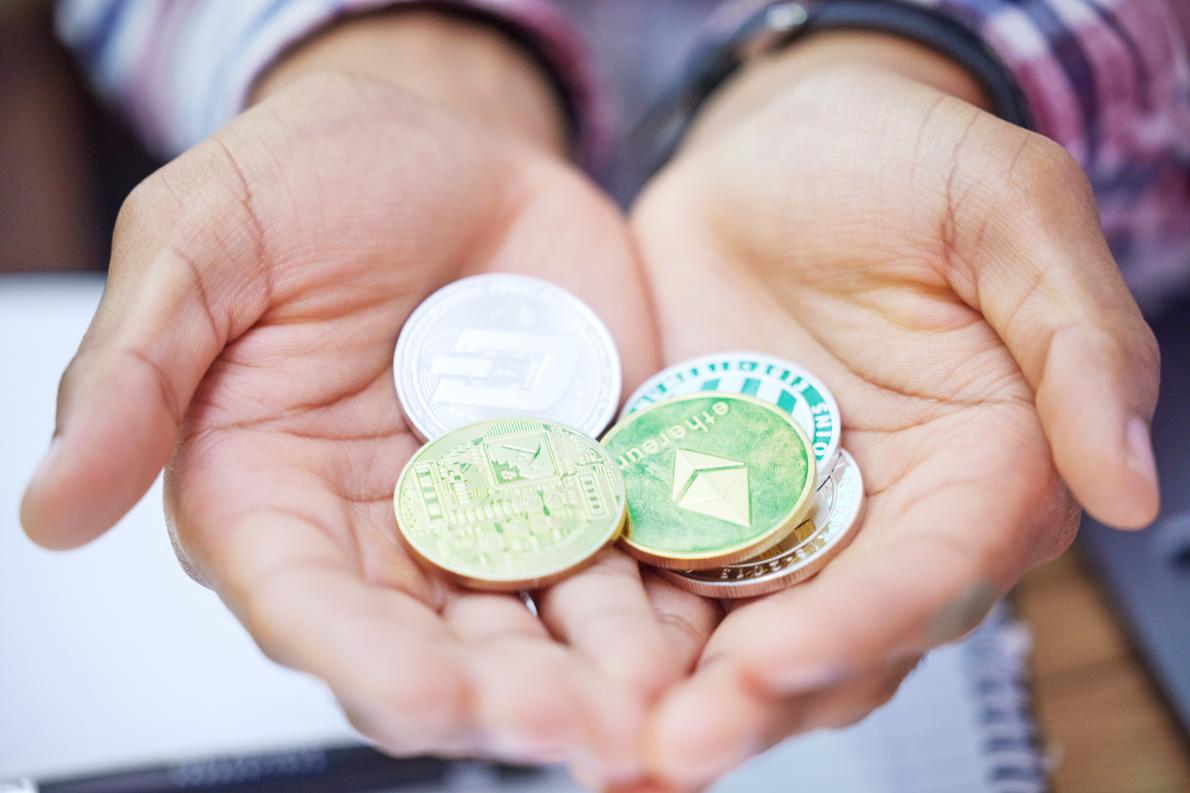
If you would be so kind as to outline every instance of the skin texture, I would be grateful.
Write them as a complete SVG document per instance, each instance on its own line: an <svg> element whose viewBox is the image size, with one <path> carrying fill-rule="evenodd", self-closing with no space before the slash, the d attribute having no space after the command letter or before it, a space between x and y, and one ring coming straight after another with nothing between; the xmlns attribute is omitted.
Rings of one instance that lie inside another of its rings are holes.
<svg viewBox="0 0 1190 793"><path fill-rule="evenodd" d="M419 445L400 415L391 372L394 341L406 317L430 292L457 278L486 271L514 271L551 279L585 300L606 322L620 347L628 388L658 367L647 291L620 213L549 146L542 119L557 125L549 92L536 87L545 104L525 129L509 119L501 131L481 102L473 118L460 109L465 85L442 104L373 77L324 73L287 79L242 116L138 186L120 213L107 289L101 307L61 385L55 441L23 502L23 524L34 540L51 547L75 547L107 529L143 494L166 462L166 510L182 563L217 592L271 658L326 680L355 726L389 752L482 755L522 761L567 760L599 779L636 776L644 704L682 675L701 647L657 616L635 563L614 549L585 571L540 597L540 622L515 597L470 593L449 587L414 564L396 536L391 493L403 464ZM505 79L541 80L513 47L452 30L451 35L496 52L485 67L505 70ZM425 63L447 91L449 64Z"/></svg>
<svg viewBox="0 0 1190 793"><path fill-rule="evenodd" d="M787 734L854 722L888 699L924 650L968 631L1024 572L1064 551L1076 533L1077 507L1062 479L1099 518L1134 527L1151 521L1158 507L1147 442L1133 453L1128 427L1147 426L1157 390L1157 350L1102 240L1092 196L1078 167L1055 144L917 82L863 64L825 66L796 77L735 123L708 130L655 180L633 209L632 224L652 283L665 363L721 349L766 349L802 363L829 383L840 402L846 447L857 459L867 483L867 516L855 542L809 583L734 607L709 638L695 673L664 698L649 725L649 756L656 776L681 788L697 788Z"/></svg>
<svg viewBox="0 0 1190 793"><path fill-rule="evenodd" d="M408 13L342 25L290 55L257 88L258 105L138 186L120 214L105 299L60 388L56 437L22 504L28 534L46 547L75 547L108 529L145 491L166 463L166 510L182 564L216 590L271 658L325 679L357 728L389 752L485 755L520 761L567 760L584 780L625 790L697 789L785 734L855 721L888 698L925 649L966 631L1022 573L1066 548L1077 524L1074 496L1103 520L1126 527L1148 523L1158 507L1147 428L1157 388L1156 348L1106 249L1083 174L1057 147L946 93L982 100L962 72L899 42L857 53L850 38L809 42L747 71L716 98L678 158L651 183L626 224L611 204L562 158L564 129L543 76L515 46L473 24ZM606 320L621 349L629 390L664 363L720 349L759 348L795 359L828 381L841 403L847 447L861 464L868 487L868 520L852 546L812 582L730 609L674 589L617 552L537 597L540 622L514 597L461 592L422 572L400 546L392 520L391 491L416 442L398 412L391 371L393 343L406 316L431 291L466 274L521 271L553 280L585 300ZM871 61L881 53L911 76Z"/></svg>

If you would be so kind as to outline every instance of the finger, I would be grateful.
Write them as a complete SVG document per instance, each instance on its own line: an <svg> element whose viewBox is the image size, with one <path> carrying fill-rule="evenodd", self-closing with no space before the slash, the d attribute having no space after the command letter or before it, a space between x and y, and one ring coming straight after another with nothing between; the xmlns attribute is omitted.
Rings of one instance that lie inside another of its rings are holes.
<svg viewBox="0 0 1190 793"><path fill-rule="evenodd" d="M841 684L815 692L809 697L801 717L783 732L776 733L776 740L821 729L841 729L854 725L893 699L902 684L920 663L924 655L915 655L908 658L885 663L864 672Z"/></svg>
<svg viewBox="0 0 1190 793"><path fill-rule="evenodd" d="M1019 496L1053 488L1049 481L1034 481L1036 466L1021 465L1011 450L983 448L936 455L918 465L898 482L898 487L870 499L868 514L855 542L813 580L752 602L729 613L708 643L703 662L729 655L752 677L774 691L792 694L883 659L902 657L957 638L977 624L1021 572L1033 564L1037 538L1070 531L1055 531L1054 521L1069 520L1062 500Z"/></svg>
<svg viewBox="0 0 1190 793"><path fill-rule="evenodd" d="M654 774L684 789L705 785L787 737L826 727L842 727L853 723L890 700L904 678L916 663L916 659L878 666L794 695L784 695L765 690L728 662L707 665L664 699L647 731L649 770Z"/></svg>
<svg viewBox="0 0 1190 793"><path fill-rule="evenodd" d="M217 552L202 560L214 587L268 656L279 663L324 679L358 728L387 751L400 754L465 751L474 745L474 685L459 644L433 609L401 592L365 584L322 527L297 514L261 511L241 515L227 530Z"/></svg>
<svg viewBox="0 0 1190 793"><path fill-rule="evenodd" d="M22 522L32 539L49 547L68 547L83 543L110 527L151 485L173 446L178 425L200 379L228 339L253 322L263 309L264 299L259 280L258 235L226 158L209 146L194 151L147 180L130 195L118 219L108 282L100 307L76 355L63 376L59 390L55 435L50 449L29 486L22 505ZM200 171L207 187L185 208L170 184L198 178ZM181 216L188 218L184 228L178 224Z"/></svg>
<svg viewBox="0 0 1190 793"><path fill-rule="evenodd" d="M454 598L443 613L448 623L477 660L473 674L489 682L481 701L477 703L477 728L482 730L481 749L501 759L532 763L560 762L568 758L576 745L585 738L584 713L567 665L551 645L549 634L524 603L514 596L463 592Z"/></svg>
<svg viewBox="0 0 1190 793"><path fill-rule="evenodd" d="M684 789L695 788L708 783L766 747L760 733L774 701L745 679L740 670L729 663L712 663L699 669L695 675L668 694L659 705L647 728L646 737L646 759L651 773Z"/></svg>
<svg viewBox="0 0 1190 793"><path fill-rule="evenodd" d="M614 685L623 687L645 701L650 701L684 672L689 659L676 653L642 583L637 562L615 549L605 552L597 562L578 574L541 592L536 598L542 620L559 639L590 660Z"/></svg>
<svg viewBox="0 0 1190 793"><path fill-rule="evenodd" d="M524 639L549 640L549 632L518 597L509 595L463 591L455 595L446 606L443 615L457 636L464 642L478 644L503 638L516 637Z"/></svg>
<svg viewBox="0 0 1190 793"><path fill-rule="evenodd" d="M708 640L724 614L724 610L718 602L698 596L680 589L654 572L642 570L642 578L647 595L668 639L676 660L684 670L690 668L702 652Z"/></svg>
<svg viewBox="0 0 1190 793"><path fill-rule="evenodd" d="M816 688L853 672L854 668L956 639L977 624L993 605L1000 590L980 565L961 557L966 552L944 542L910 540L900 547L885 548L880 558L867 559L797 587L779 592L731 612L707 645L706 660L728 656L751 676L772 690L788 694Z"/></svg>
<svg viewBox="0 0 1190 793"><path fill-rule="evenodd" d="M1101 521L1124 528L1144 527L1156 517L1159 505L1158 485L1149 430L1159 384L1158 350L1152 332L1143 319L1103 238L1092 192L1078 165L1056 144L1024 132L1012 137L1018 147L1004 152L1006 181L990 212L985 202L965 201L957 212L955 247L965 265L950 274L955 287L981 311L1011 351L1035 391L1037 407L1058 469L1080 502Z"/></svg>
<svg viewBox="0 0 1190 793"><path fill-rule="evenodd" d="M326 305L328 295L342 296L343 279L411 301L443 277L445 262L457 262L473 235L453 233L474 226L487 207L487 191L474 187L493 175L482 147L460 145L460 129L451 119L420 106L395 132L390 118L363 119L384 127L384 135L370 134L360 126L360 104L376 104L377 88L336 76L308 80L251 110L150 177L128 196L117 223L107 289L99 310L61 384L55 440L29 486L22 505L22 521L31 537L46 546L67 547L87 541L113 524L149 487L172 448L179 422L205 372L224 345L251 327L272 304L289 300L296 306ZM321 202L329 177L356 174L373 201ZM466 197L449 195L436 188L470 184ZM440 164L448 160L460 179L442 181ZM333 152L333 170L308 145L318 140L321 153ZM388 199L401 195L401 212L393 213ZM451 233L429 234L426 229L450 229ZM401 146L392 147L392 135L400 134ZM391 256L399 256L402 266L393 268Z"/></svg>
<svg viewBox="0 0 1190 793"><path fill-rule="evenodd" d="M450 602L442 615L475 660L470 673L476 678L476 745L474 750L499 759L530 763L558 762L568 758L576 744L584 739L584 713L564 659L551 646L544 627L517 598L506 595L461 593Z"/></svg>
<svg viewBox="0 0 1190 793"><path fill-rule="evenodd" d="M587 737L590 708L575 690L575 675L555 653L544 628L517 598L437 588L417 575L397 543L391 543L391 503L345 506L339 493L318 479L335 468L333 449L311 456L307 439L286 439L271 433L249 440L211 434L189 446L174 467L169 483L181 539L191 557L272 658L326 679L355 726L387 751L399 754L426 752L479 755L526 762L569 756ZM279 588L278 579L310 584L328 565L356 594L353 599L327 597L325 586L313 594L320 598L319 612ZM334 620L338 609L340 636L327 636L318 619ZM278 467L278 461L294 458L305 464L292 468ZM369 458L373 466L386 467L386 461ZM441 615L426 603L442 603ZM247 476L257 486L243 487Z"/></svg>
<svg viewBox="0 0 1190 793"><path fill-rule="evenodd" d="M506 595L460 593L445 610L447 622L468 649L476 694L475 715L479 743L476 751L505 760L536 763L569 761L600 782L634 777L640 766L637 738L644 712L634 697L596 677L579 659L554 642L543 625L519 598Z"/></svg>
<svg viewBox="0 0 1190 793"><path fill-rule="evenodd" d="M604 793L690 793L690 790L683 790L669 783L654 779L632 781L627 784L604 788ZM580 783L595 789L595 784L585 780L579 779Z"/></svg>
<svg viewBox="0 0 1190 793"><path fill-rule="evenodd" d="M363 583L323 528L301 516L261 511L245 515L227 529L216 549L204 545L200 563L217 590L270 659L324 679L356 727L387 752L404 755L431 753L493 757L514 762L572 761L605 779L630 778L639 772L639 736L644 714L634 699L601 683L594 674L549 639L525 607L513 597L461 594L448 607L449 624L428 606L405 593Z"/></svg>
<svg viewBox="0 0 1190 793"><path fill-rule="evenodd" d="M643 705L631 694L612 685L564 647L552 641L512 635L496 637L480 644L471 643L468 664L475 688L475 719L480 741L478 751L501 759L535 763L564 761L581 770L584 776L605 784L638 776L641 768L640 741L644 720Z"/></svg>

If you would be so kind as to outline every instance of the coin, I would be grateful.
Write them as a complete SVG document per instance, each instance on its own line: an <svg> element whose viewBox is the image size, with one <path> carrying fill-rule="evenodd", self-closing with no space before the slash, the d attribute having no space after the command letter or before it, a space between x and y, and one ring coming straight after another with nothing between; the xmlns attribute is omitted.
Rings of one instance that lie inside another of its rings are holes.
<svg viewBox="0 0 1190 793"><path fill-rule="evenodd" d="M753 352L726 352L692 359L670 366L647 380L627 400L621 417L673 396L701 392L722 392L750 395L775 405L791 415L810 437L815 454L820 483L829 476L839 447L842 427L838 406L831 391L816 377L798 365L769 354Z"/></svg>
<svg viewBox="0 0 1190 793"><path fill-rule="evenodd" d="M496 419L460 427L423 446L407 463L394 490L394 507L401 536L414 554L424 562L469 587L497 591L525 590L550 583L578 570L617 537L625 521L625 485L616 465L601 444L573 429L548 420Z"/></svg>
<svg viewBox="0 0 1190 793"><path fill-rule="evenodd" d="M853 458L844 450L840 450L836 463L828 477L817 490L810 518L779 543L755 558L718 568L698 571L660 570L661 574L679 587L706 597L737 598L764 595L803 581L814 575L849 544L860 522L864 501L862 476Z"/></svg>
<svg viewBox="0 0 1190 793"><path fill-rule="evenodd" d="M603 441L625 479L630 520L621 541L628 553L655 566L694 569L716 567L754 556L781 540L799 524L811 506L816 466L805 432L783 411L751 397L727 394L695 394L666 400L634 413L611 429Z"/></svg>
<svg viewBox="0 0 1190 793"><path fill-rule="evenodd" d="M486 419L515 416L547 419L566 424L595 437L613 418L621 390L621 367L617 349L605 325L589 307L565 289L537 278L505 272L467 277L434 292L410 315L399 336L394 355L394 378L402 410L412 428L425 441L461 426Z"/></svg>

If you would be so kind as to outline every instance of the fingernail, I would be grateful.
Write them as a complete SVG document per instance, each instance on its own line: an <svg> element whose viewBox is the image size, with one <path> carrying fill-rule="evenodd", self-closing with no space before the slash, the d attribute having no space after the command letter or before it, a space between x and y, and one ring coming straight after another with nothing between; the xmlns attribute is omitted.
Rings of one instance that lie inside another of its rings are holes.
<svg viewBox="0 0 1190 793"><path fill-rule="evenodd" d="M1132 417L1126 425L1126 442L1127 448L1126 463L1129 468L1147 481L1155 483L1157 478L1156 464L1153 452L1149 428L1147 422L1138 417Z"/></svg>

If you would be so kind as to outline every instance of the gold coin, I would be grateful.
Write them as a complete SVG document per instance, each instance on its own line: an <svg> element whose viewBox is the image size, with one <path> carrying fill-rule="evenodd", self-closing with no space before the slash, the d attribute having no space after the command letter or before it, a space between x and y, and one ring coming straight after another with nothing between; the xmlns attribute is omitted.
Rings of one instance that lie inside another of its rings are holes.
<svg viewBox="0 0 1190 793"><path fill-rule="evenodd" d="M394 509L402 538L416 557L464 586L493 591L514 591L539 587L566 577L587 564L618 536L626 518L625 484L613 460L598 442L567 426L548 421L517 418L489 420L464 426L427 443L407 462L394 491Z"/></svg>

